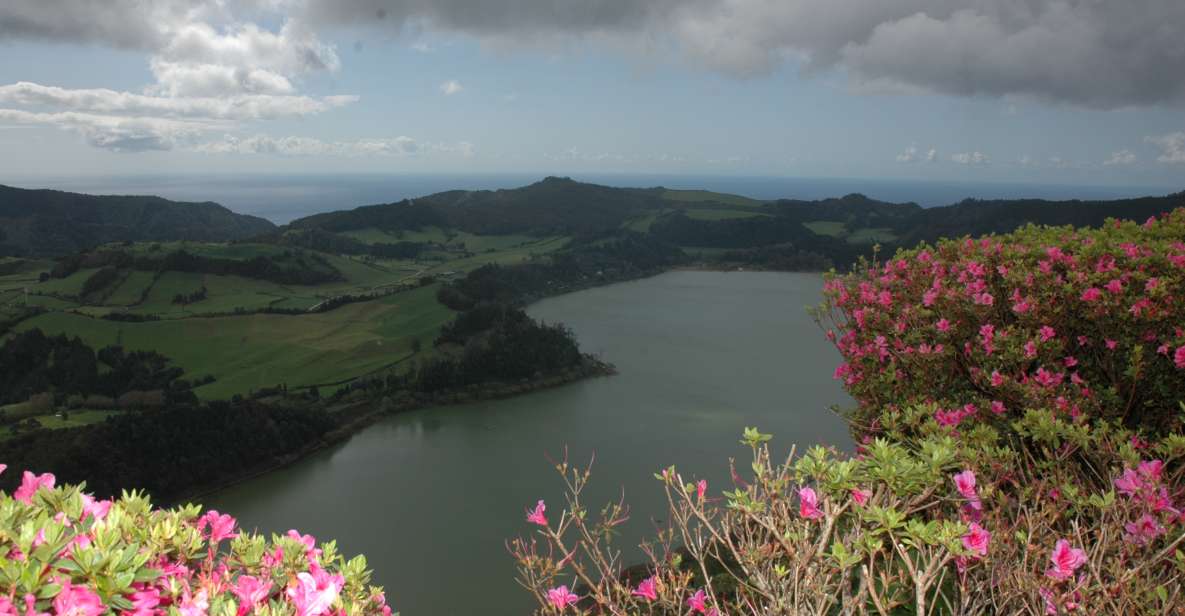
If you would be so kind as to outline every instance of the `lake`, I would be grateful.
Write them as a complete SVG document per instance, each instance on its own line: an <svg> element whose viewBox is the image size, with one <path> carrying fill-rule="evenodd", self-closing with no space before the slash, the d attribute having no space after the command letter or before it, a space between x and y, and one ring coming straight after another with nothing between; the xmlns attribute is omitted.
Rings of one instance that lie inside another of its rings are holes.
<svg viewBox="0 0 1185 616"><path fill-rule="evenodd" d="M386 418L339 445L286 468L203 498L205 506L234 514L245 527L280 533L294 527L324 540L335 538L346 555L364 553L394 608L406 616L527 614L533 604L514 579L514 566L503 541L533 531L524 521L524 507L546 498L549 518L558 519L563 487L549 460L561 459L566 446L570 461L584 463L595 453L593 483L584 500L593 510L624 492L633 514L623 530L622 545L632 545L666 514L660 486L652 473L674 463L686 477L707 478L712 495L728 488L728 457L746 467L747 450L737 442L744 426L755 426L774 435L775 454L784 454L792 443L852 446L845 425L828 407L852 403L830 375L840 359L805 309L821 300L822 277L811 274L677 271L646 279L587 290L537 302L529 312L538 319L570 325L584 349L615 364L620 373L511 399L414 411Z"/></svg>

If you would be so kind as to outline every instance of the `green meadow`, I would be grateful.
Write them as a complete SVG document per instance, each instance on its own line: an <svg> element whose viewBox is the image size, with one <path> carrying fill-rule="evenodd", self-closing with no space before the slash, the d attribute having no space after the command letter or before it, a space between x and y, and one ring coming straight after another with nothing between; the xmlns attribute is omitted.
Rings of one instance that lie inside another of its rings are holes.
<svg viewBox="0 0 1185 616"><path fill-rule="evenodd" d="M315 286L285 284L243 277L172 271L121 270L121 279L88 297L80 297L82 286L97 269L88 267L63 278L37 283L37 275L52 268L53 262L14 264L0 279L0 313L18 312L26 300L23 289L29 288L28 303L42 306L48 311L17 324L15 331L39 328L49 334L79 336L95 349L116 344L130 350L154 350L172 359L192 381L210 375L217 380L194 390L201 399L221 399L284 383L290 388L336 385L380 370L411 365L413 347L428 355L442 325L452 319L452 312L434 299L438 286L430 278L458 276L488 263L515 265L566 246L568 237L515 235L485 236L431 228L395 236L374 228L355 232L349 235L369 242L434 241L441 246L418 260L401 260L320 253L345 279ZM138 254L163 254L182 249L194 255L234 259L268 256L281 259L286 249L260 244L161 242L120 247ZM321 312L306 312L330 298L347 295L376 297ZM150 319L140 322L101 318L112 313ZM205 288L205 296L188 303L175 302L176 296L193 296ZM298 314L263 313L266 309L294 311Z"/></svg>
<svg viewBox="0 0 1185 616"><path fill-rule="evenodd" d="M412 339L420 339L425 348L453 313L435 300L435 284L365 302L349 304L328 312L296 315L264 314L218 317L198 317L134 323L111 321L63 311L50 312L22 322L17 329L40 328L48 334L61 333L78 336L95 348L118 344L130 350L153 350L169 357L193 380L210 374L218 380L195 390L202 399L217 399L285 383L292 388L341 382L390 366L411 355Z"/></svg>

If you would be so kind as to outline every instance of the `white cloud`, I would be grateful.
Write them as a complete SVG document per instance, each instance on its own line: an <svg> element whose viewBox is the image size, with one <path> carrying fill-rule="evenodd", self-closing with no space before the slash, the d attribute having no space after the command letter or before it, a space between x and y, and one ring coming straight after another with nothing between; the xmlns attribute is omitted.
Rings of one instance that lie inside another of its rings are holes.
<svg viewBox="0 0 1185 616"><path fill-rule="evenodd" d="M916 146L909 146L901 153L896 156L896 161L902 163L913 163L919 160L918 150Z"/></svg>
<svg viewBox="0 0 1185 616"><path fill-rule="evenodd" d="M1107 166L1121 166L1130 165L1136 162L1137 158L1134 153L1127 149L1123 149L1118 151L1113 152L1110 157L1102 163Z"/></svg>
<svg viewBox="0 0 1185 616"><path fill-rule="evenodd" d="M1175 132L1164 135L1146 137L1145 141L1159 148L1161 152L1156 161L1163 163L1185 164L1185 132Z"/></svg>
<svg viewBox="0 0 1185 616"><path fill-rule="evenodd" d="M476 152L475 146L470 142L444 143L425 143L406 136L338 141L327 141L314 138L292 136L276 137L260 134L244 137L226 133L220 140L193 144L190 150L211 154L269 155L295 157L315 156L330 157L411 157L441 154L472 158Z"/></svg>
<svg viewBox="0 0 1185 616"><path fill-rule="evenodd" d="M146 117L126 117L74 112L45 113L11 109L0 109L0 121L24 125L51 126L81 134L92 146L122 152L171 149L179 143L191 140L205 132L227 127L226 123Z"/></svg>
<svg viewBox="0 0 1185 616"><path fill-rule="evenodd" d="M464 87L456 80L448 80L440 85L441 92L448 96L456 94L463 91Z"/></svg>
<svg viewBox="0 0 1185 616"><path fill-rule="evenodd" d="M917 146L912 145L896 156L896 161L900 163L914 163L924 161L930 163L936 162L938 157L938 153L937 149L932 147L923 153Z"/></svg>
<svg viewBox="0 0 1185 616"><path fill-rule="evenodd" d="M302 116L320 113L358 101L357 96L334 96L317 99L305 96L277 95L239 95L224 97L188 97L151 96L105 89L68 89L28 82L19 82L14 84L0 85L0 102L14 105L64 108L75 111L136 115L245 120L267 119L290 116Z"/></svg>
<svg viewBox="0 0 1185 616"><path fill-rule="evenodd" d="M957 153L951 156L951 161L962 165L973 166L982 166L990 164L990 158L986 155L978 151L973 152Z"/></svg>
<svg viewBox="0 0 1185 616"><path fill-rule="evenodd" d="M171 148L205 131L234 129L233 121L253 121L318 114L355 102L359 97L348 95L313 97L298 93L301 78L316 72L336 72L341 66L336 50L298 20L289 19L285 13L293 4L287 0L109 0L85 3L68 0L6 0L0 4L0 40L23 38L102 44L148 52L154 81L139 93L102 89L72 89L27 82L0 85L0 104L28 108L5 110L8 116L26 124L56 126L82 134L93 146L122 151ZM272 30L239 18L245 15L257 18L266 14L276 18L277 29Z"/></svg>

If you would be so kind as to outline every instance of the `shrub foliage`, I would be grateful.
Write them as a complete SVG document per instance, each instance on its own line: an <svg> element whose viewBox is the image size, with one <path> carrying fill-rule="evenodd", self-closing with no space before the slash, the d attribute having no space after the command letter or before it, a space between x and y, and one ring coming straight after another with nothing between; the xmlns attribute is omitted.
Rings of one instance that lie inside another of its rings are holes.
<svg viewBox="0 0 1185 616"><path fill-rule="evenodd" d="M670 467L655 475L667 493L669 508L658 534L643 546L650 562L627 568L611 539L628 512L623 502L609 505L597 517L581 499L590 471L559 464L569 492L564 508L550 516L542 500L527 512L538 532L510 543L524 586L536 595L542 613L686 614L955 614L1178 613L1185 600L1185 519L1181 514L1185 356L1185 209L1140 224L1111 221L1097 231L1029 226L1009 235L951 240L900 252L884 262L864 262L852 274L829 276L817 317L844 358L836 373L858 404L848 413L858 448L851 456L820 447L776 461L767 436L748 428L742 441L753 451L750 469L733 469L731 489L717 492Z"/></svg>

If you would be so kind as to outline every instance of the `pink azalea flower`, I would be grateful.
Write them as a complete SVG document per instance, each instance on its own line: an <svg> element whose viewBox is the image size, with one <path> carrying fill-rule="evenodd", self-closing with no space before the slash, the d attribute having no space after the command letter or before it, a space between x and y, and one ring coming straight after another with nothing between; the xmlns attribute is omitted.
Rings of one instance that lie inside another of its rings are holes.
<svg viewBox="0 0 1185 616"><path fill-rule="evenodd" d="M196 595L191 596L189 590L185 589L178 610L182 616L206 616L209 608L208 593L207 589L200 589Z"/></svg>
<svg viewBox="0 0 1185 616"><path fill-rule="evenodd" d="M1081 301L1092 302L1097 300L1102 296L1102 292L1099 288L1092 287L1085 290L1081 295Z"/></svg>
<svg viewBox="0 0 1185 616"><path fill-rule="evenodd" d="M1054 599L1054 593L1046 588L1042 587L1038 591L1044 602L1045 610L1045 614L1048 616L1056 616L1058 612L1057 602Z"/></svg>
<svg viewBox="0 0 1185 616"><path fill-rule="evenodd" d="M22 477L22 484L13 494L13 498L26 504L31 504L33 496L40 488L53 489L56 480L54 475L50 473L45 473L40 476L28 471L24 471Z"/></svg>
<svg viewBox="0 0 1185 616"><path fill-rule="evenodd" d="M1143 481L1137 472L1129 468L1125 468L1120 477L1116 478L1113 482L1119 492L1127 496L1132 496L1143 489L1144 485Z"/></svg>
<svg viewBox="0 0 1185 616"><path fill-rule="evenodd" d="M703 589L699 589L687 600L687 604L693 612L704 614L708 614L707 607L707 595Z"/></svg>
<svg viewBox="0 0 1185 616"><path fill-rule="evenodd" d="M7 469L7 465L5 464L0 464L0 474L1 474Z"/></svg>
<svg viewBox="0 0 1185 616"><path fill-rule="evenodd" d="M1109 339L1104 340L1105 345L1108 350L1112 350L1116 349L1118 342L1115 340Z"/></svg>
<svg viewBox="0 0 1185 616"><path fill-rule="evenodd" d="M1087 562L1087 557L1084 550L1072 547L1066 539L1059 539L1056 543L1050 557L1052 565L1046 572L1047 577L1058 580L1064 580L1072 577L1075 571Z"/></svg>
<svg viewBox="0 0 1185 616"><path fill-rule="evenodd" d="M823 512L819 510L817 496L813 488L807 487L803 487L798 490L798 494L800 499L800 514L803 518L810 519L817 519L823 516Z"/></svg>
<svg viewBox="0 0 1185 616"><path fill-rule="evenodd" d="M851 491L851 497L856 504L860 506L864 506L872 496L872 492L871 491L858 488L853 488Z"/></svg>
<svg viewBox="0 0 1185 616"><path fill-rule="evenodd" d="M91 495L83 493L81 497L83 504L83 510L82 517L84 518L89 515L93 516L96 520L101 520L105 518L113 504L111 500L96 501Z"/></svg>
<svg viewBox="0 0 1185 616"><path fill-rule="evenodd" d="M301 572L297 574L297 578L290 583L285 593L296 609L297 616L320 616L329 612L331 606L338 599L340 591L344 585L344 578L340 575L330 575L313 562L309 572Z"/></svg>
<svg viewBox="0 0 1185 616"><path fill-rule="evenodd" d="M569 605L573 605L578 601L579 597L570 591L566 585L561 586L548 590L548 600L550 604L558 610L562 611Z"/></svg>
<svg viewBox="0 0 1185 616"><path fill-rule="evenodd" d="M969 526L969 532L962 537L963 546L968 550L980 557L986 556L991 536L991 533L973 521Z"/></svg>
<svg viewBox="0 0 1185 616"><path fill-rule="evenodd" d="M1160 460L1145 460L1138 463L1137 471L1144 477L1158 482L1163 472L1164 463Z"/></svg>
<svg viewBox="0 0 1185 616"><path fill-rule="evenodd" d="M1105 287L1107 291L1113 294L1117 294L1122 293L1123 289L1123 284L1121 280L1117 279L1113 279L1107 283Z"/></svg>
<svg viewBox="0 0 1185 616"><path fill-rule="evenodd" d="M1036 357L1037 353L1037 349L1035 344L1032 340L1025 342L1024 349L1024 354L1026 358L1031 358Z"/></svg>
<svg viewBox="0 0 1185 616"><path fill-rule="evenodd" d="M1006 412L1006 408L1003 402L998 400L991 401L991 410L994 414L998 415L1002 415Z"/></svg>
<svg viewBox="0 0 1185 616"><path fill-rule="evenodd" d="M1175 350L1174 357L1174 362L1176 367L1180 369L1185 369L1185 345L1179 347Z"/></svg>
<svg viewBox="0 0 1185 616"><path fill-rule="evenodd" d="M540 499L533 510L528 509L527 512L526 521L542 526L547 526L548 522L544 513L546 509L544 500Z"/></svg>
<svg viewBox="0 0 1185 616"><path fill-rule="evenodd" d="M238 616L243 616L252 611L270 596L273 584L270 580L257 578L249 575L244 575L239 577L232 589L239 601Z"/></svg>
<svg viewBox="0 0 1185 616"><path fill-rule="evenodd" d="M640 583L635 590L632 591L632 596L636 596L644 598L649 601L653 601L657 600L656 576L651 576Z"/></svg>
<svg viewBox="0 0 1185 616"><path fill-rule="evenodd" d="M154 616L158 611L157 609L160 604L160 591L156 588L151 586L136 590L131 594L130 599L133 606L132 616Z"/></svg>
<svg viewBox="0 0 1185 616"><path fill-rule="evenodd" d="M940 332L945 332L949 331L950 327L950 323L948 319L942 318L937 322L936 327Z"/></svg>
<svg viewBox="0 0 1185 616"><path fill-rule="evenodd" d="M54 612L58 616L99 616L105 613L106 609L98 595L87 586L73 586L69 579L59 578L59 584L63 587L53 601Z"/></svg>
<svg viewBox="0 0 1185 616"><path fill-rule="evenodd" d="M1004 382L1004 378L998 371L994 370L991 374L990 380L992 387L1000 387Z"/></svg>
<svg viewBox="0 0 1185 616"><path fill-rule="evenodd" d="M1146 513L1135 522L1127 523L1125 527L1126 534L1124 540L1132 544L1141 546L1150 543L1165 532L1165 528L1161 525L1157 519Z"/></svg>
<svg viewBox="0 0 1185 616"><path fill-rule="evenodd" d="M1047 325L1043 326L1039 329L1039 335L1042 342L1045 342L1055 337L1056 337L1056 331L1055 329Z"/></svg>
<svg viewBox="0 0 1185 616"><path fill-rule="evenodd" d="M976 477L973 471L969 470L965 470L952 476L952 479L961 495L968 500L978 500L978 496L976 490Z"/></svg>
<svg viewBox="0 0 1185 616"><path fill-rule="evenodd" d="M211 510L202 517L199 522L199 528L204 530L208 526L209 528L207 538L212 544L216 544L226 539L237 537L239 535L234 530L236 523L234 518L228 514L220 514L215 510Z"/></svg>

